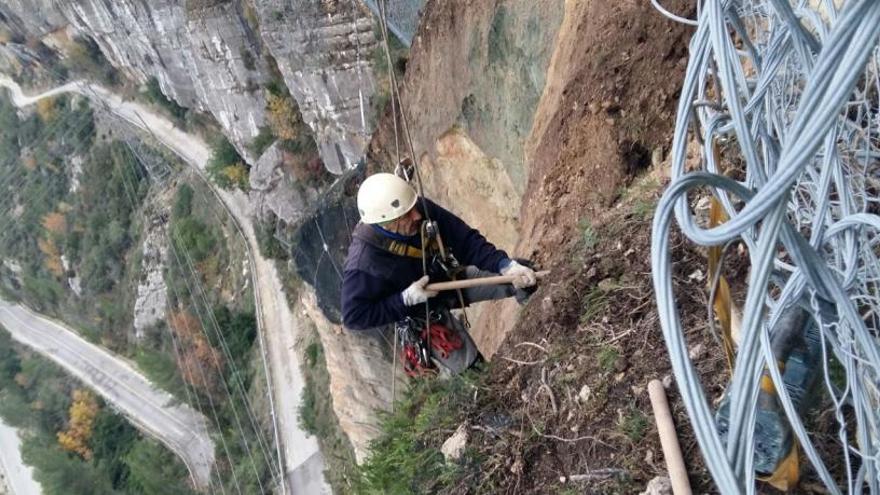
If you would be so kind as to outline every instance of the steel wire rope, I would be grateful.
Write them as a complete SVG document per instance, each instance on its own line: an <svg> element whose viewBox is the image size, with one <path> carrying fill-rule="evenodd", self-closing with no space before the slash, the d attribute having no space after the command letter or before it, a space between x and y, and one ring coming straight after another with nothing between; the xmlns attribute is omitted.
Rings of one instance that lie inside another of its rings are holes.
<svg viewBox="0 0 880 495"><path fill-rule="evenodd" d="M0 209L5 210L9 216L0 229L3 233L1 237L5 240L10 233L8 228L14 220L13 216L8 214L12 210L12 206L16 201L15 195L10 195L7 201L0 206ZM25 187L38 183L39 177L27 174L16 181L14 189L20 191ZM28 198L28 202L35 203L44 200L49 193L49 190L44 190L35 197ZM94 130L88 134L80 137L77 146L78 147L87 139L94 136ZM91 116L89 119L85 119L82 125L78 128L77 133L78 134L92 121ZM8 183L3 188L8 190ZM10 172L10 179L12 175Z"/></svg>
<svg viewBox="0 0 880 495"><path fill-rule="evenodd" d="M34 139L31 143L24 147L19 142L19 148L32 148L35 146L38 141L47 142L55 133L55 129L63 123L64 123L60 118L43 130L43 136ZM6 189L11 180L11 173L9 176L0 181L0 189ZM20 156L17 158L11 159L2 165L3 168L12 167L17 161L21 159ZM88 119L83 119L85 122L75 130L77 134L84 128ZM9 100L13 107L20 108L14 102L14 101ZM61 139L71 131L67 129ZM59 158L54 152L50 152L51 155L56 155L52 158Z"/></svg>
<svg viewBox="0 0 880 495"><path fill-rule="evenodd" d="M272 472L273 477L283 478L284 471L279 458L277 465L273 465L269 452L270 448L262 430L259 426L255 413L249 399L245 393L245 386L242 381L241 374L236 367L226 339L221 331L214 311L208 301L204 286L195 278L205 310L221 345L221 349L232 368L232 375L236 378L237 386L251 426L257 438L263 456ZM215 220L221 225L225 224L214 207L212 208L204 194L194 196L201 199L204 206L213 213ZM185 250L184 254L192 273L195 274L194 264L190 253ZM248 250L248 241L244 234L235 230L239 233L239 238L245 245L245 249ZM236 220L230 219L234 226ZM253 287L255 293L259 288Z"/></svg>
<svg viewBox="0 0 880 495"><path fill-rule="evenodd" d="M851 292L877 286L876 243L853 231L856 222L866 226L877 215L865 213L868 179L868 158L877 152L870 138L874 124L853 123L850 110L842 114L840 109L857 106L859 115L879 112L876 106L861 101L873 94L854 90L860 79L877 80L876 59L873 72L864 70L870 56L876 56L880 4L865 1L848 3L839 16L831 2L824 2L831 27L809 29L800 24L802 18L821 19L781 2L715 1L707 4L691 44L691 56L678 109L673 147L672 183L658 205L653 227L652 262L661 324L677 380L707 465L723 493L754 493L754 427L758 381L764 368L768 368L789 422L824 485L834 493L840 493L784 388L769 342L783 309L811 293L811 300L831 301L838 321L825 323L814 302L811 314L821 327L823 354L827 346L846 369L846 387L838 400L825 368L824 379L835 403L847 465L850 452L862 459L856 476L848 469L847 490L860 493L863 481L877 494L879 447L868 432L878 432L877 394L867 395L880 373L880 356L876 335L867 328L853 301L864 300L877 307L877 296L850 297ZM668 232L674 218L686 239L705 247L743 239L748 244L752 265L743 323L743 336L730 389L732 415L726 448L722 443L698 375L688 357L671 282ZM717 126L706 132L705 145L712 146L715 138L733 132L747 164L745 186L721 176L704 148L704 167L711 173L693 172L685 175L684 156L690 119L706 122L719 115L704 105L693 111L691 105L720 83L733 126ZM686 192L709 186L721 200L731 219L720 227L701 229L688 211ZM753 53L748 71L729 39L728 22L743 39L751 34L766 66ZM867 124L862 177L846 166L850 147L860 148L850 129ZM858 448L848 444L839 404L846 401L855 407ZM780 295L771 298L767 290L774 269L783 270ZM738 211L727 198L729 192L746 203ZM792 260L784 262L776 251L780 244ZM779 32L796 33L781 43ZM858 210L870 218L850 216ZM763 322L763 307L770 309ZM811 242L801 237L806 230ZM834 202L829 191L837 191Z"/></svg>
<svg viewBox="0 0 880 495"><path fill-rule="evenodd" d="M134 191L134 186L125 179L125 174L116 162L114 163L123 180L124 187L132 208L132 212L136 211L137 207L137 203L134 198L138 195ZM204 417L204 410L199 397L196 393L191 394L185 379L181 379L188 404L193 404L193 395L195 398L200 412ZM182 362L175 335L173 331L168 332L171 337L174 355L179 369L183 369ZM214 485L213 474L209 474L209 488L212 493L217 493ZM225 489L219 476L219 471L217 471L219 485L222 493L225 494ZM180 300L175 287L172 284L172 289L175 293L175 297ZM231 459L228 454L227 449L227 458L231 464ZM204 372L202 371L203 378L204 380ZM212 467L211 472L215 470Z"/></svg>
<svg viewBox="0 0 880 495"><path fill-rule="evenodd" d="M190 385L181 377L181 381L188 404L198 404L198 410L205 418L204 410L202 407L201 400L195 392L190 390ZM183 363L177 339L173 332L169 332L171 338L172 348L175 358L175 362L179 370L183 368ZM212 467L209 479L209 489L211 493L216 493L216 489L214 483L214 479L215 469ZM218 478L217 482L221 489L221 493L225 494L225 489L222 484L222 480L219 479L219 471L216 471ZM174 288L175 296L179 301L179 296L176 292L176 288Z"/></svg>
<svg viewBox="0 0 880 495"><path fill-rule="evenodd" d="M214 417L215 424L218 428L220 425L219 417L217 413L217 409L209 390L204 394L208 401L212 416ZM224 452L230 465L234 465L231 454L222 431L219 435ZM195 359L203 383L209 383L206 375L199 359ZM234 468L231 471L234 484L237 492L241 495L241 487L239 483ZM125 180L125 175L121 170L119 164L114 161L114 164L121 175L125 184L128 184ZM178 266L181 266L172 242L169 242L169 248L175 255L175 257L178 261ZM169 284L175 294L175 298L179 301L181 300L174 284ZM137 208L132 196L128 195L131 202L132 211L136 211ZM190 300L193 301L194 299L191 289L184 276L185 282L190 293ZM219 484L223 493L226 493L222 481L218 479ZM173 329L169 329L173 340L175 338ZM204 322L200 321L203 330L204 332ZM126 185L126 190L128 194L128 185ZM186 382L186 378L182 378L182 381ZM195 395L198 399L199 394L195 393ZM200 400L198 405L202 406ZM201 413L204 415L204 408ZM197 317L201 317L197 313ZM219 469L218 476L219 478Z"/></svg>
<svg viewBox="0 0 880 495"><path fill-rule="evenodd" d="M102 104L108 113L109 114L117 118L121 119L110 107L107 103L104 98L97 94L94 88L87 82L79 82L82 84L78 85L82 88L85 87L85 91L89 91L94 98L97 102ZM153 137L161 142L151 129L146 123L141 116L140 113L135 110L134 112L136 116L140 120L142 124L144 129L150 133ZM255 430L261 445L261 448L264 452L264 457L266 456L265 449L268 447L265 447L261 429L257 427L254 427ZM254 419L253 415L249 407L248 412L252 422L252 427ZM259 478L259 475L257 475L258 480L260 483L261 491L263 491L262 482ZM271 469L273 465L267 458L267 463ZM281 470L280 463L279 459L279 467L277 468L280 476ZM228 356L228 349L226 345L223 346ZM275 415L273 410L273 423L274 425L276 415ZM223 340L222 334L218 330L217 333ZM230 359L230 364L234 367L234 362ZM249 405L249 402L245 396L246 405ZM240 382L240 376L234 372L234 374L238 377ZM202 326L203 332L206 332L205 328L206 327ZM229 394L228 387L226 388L227 394ZM239 232L239 233L243 238L243 233ZM224 386L227 385L224 379ZM237 413L236 415L236 419L238 422ZM78 92L82 93L82 89ZM250 456L251 455L249 450L248 452ZM216 319L215 321L215 327L216 325ZM281 484L284 484L283 480ZM89 96L83 95L84 96L88 97ZM57 75L57 72L54 73ZM213 317L213 313L211 316ZM207 332L205 335L207 336ZM242 393L243 395L243 388ZM277 432L276 435L277 438Z"/></svg>
<svg viewBox="0 0 880 495"><path fill-rule="evenodd" d="M284 469L282 459L280 440L277 423L277 418L271 386L268 395L276 449L277 465L275 469L282 485L282 493L286 493L286 484L283 480ZM268 384L272 383L266 359L265 344L263 340L263 334L260 330L262 315L261 310L257 307L256 311L258 322L258 337L261 350L261 360L263 364L264 374ZM248 263L253 271L255 269L247 237L228 208L224 208L237 233L245 244L248 255ZM144 129L159 143L163 143L147 124L139 112L134 111L135 116L139 119ZM209 188L213 187L210 181L195 164L193 167L197 175ZM268 449L264 444L269 442L263 436L262 430L255 427L261 444L261 448ZM248 399L245 403L253 425L253 415ZM218 213L211 207L207 208L213 212L216 219L222 224ZM259 298L258 289L255 283L254 289L255 299ZM215 194L216 200L222 204L223 200ZM202 197L202 201L207 205L207 200ZM172 152L179 153L172 148ZM273 463L269 462L270 469Z"/></svg>
<svg viewBox="0 0 880 495"><path fill-rule="evenodd" d="M186 247L182 245L180 237L172 234L172 240L171 245L177 245L173 249L179 266L183 268L178 256L182 250L184 260L195 285L195 290L190 292L195 302L194 306L202 323L202 330L205 338L211 341L207 327L213 325L215 333L221 343L221 351L228 362L232 375L238 376L238 372L235 368L234 362L223 339L222 333L213 316L213 312L208 306L208 301L193 265L191 255ZM225 377L220 373L219 379L230 402L232 412L239 435L249 459L262 494L266 492L259 471L256 467L256 463L236 406L234 396ZM271 470L271 465L264 447L261 449ZM215 358L218 374L220 370L220 362ZM242 396L247 400L243 389L239 386ZM199 297L202 302L202 311L199 311ZM259 429L254 433L259 437ZM205 325L206 319L210 325Z"/></svg>
<svg viewBox="0 0 880 495"><path fill-rule="evenodd" d="M252 427L255 431L263 455L270 469L272 468L272 464L267 453L267 447L263 444L261 436L261 430L255 426L253 414L249 407L249 402L240 383L240 376L235 367L234 361L228 351L228 347L211 310L206 308L209 313L209 317L213 323L215 332L218 336L224 354L232 369L231 373L239 379L239 389L245 403ZM260 488L261 493L265 493L261 478L256 466L252 451L247 440L240 418L239 418L233 395L230 391L226 379L221 376L221 382L230 401L236 426L250 461ZM202 332L206 338L210 343L210 338L208 334L203 315L198 310L198 301L192 288L184 277L185 282L189 290L193 303L193 307L197 310L201 325ZM192 266L191 257L184 246L184 257L187 261L190 272L203 299L203 304L207 304L207 300L204 294L204 289L200 284ZM183 268L178 255L177 246L174 239L169 244L175 255L179 267ZM92 90L92 95L101 102L103 102L108 113L115 115L103 99ZM240 492L240 487L238 484L236 473L232 470L233 477ZM133 155L136 160L140 163L139 157ZM204 371L201 371L204 380ZM175 241L180 242L179 238Z"/></svg>
<svg viewBox="0 0 880 495"><path fill-rule="evenodd" d="M257 320L258 327L257 330L259 343L261 350L261 359L263 363L264 373L267 383L267 393L276 447L277 467L275 468L281 484L282 494L287 492L286 480L284 478L284 470L280 436L278 432L278 426L277 413L275 409L275 401L272 395L272 381L267 361L267 353L265 349L264 336L261 328L262 316L262 312L260 308L256 308ZM227 208L226 210L232 221L239 235L245 243L248 254L248 260L252 270L256 270L249 245L249 241L231 212ZM165 143L154 132L137 110L133 110L134 114L140 122L143 129L147 131L154 139L160 143ZM264 437L261 429L254 427L260 443L261 449L266 450L268 441ZM245 396L245 405L253 426L254 416L249 402ZM208 178L204 176L201 170L196 166L197 173L204 182L210 186L210 182ZM92 87L89 84L89 88L94 96L99 99L104 103L105 107L109 107L104 99L97 95ZM255 302L259 300L258 287L254 283ZM172 147L166 144L174 153L179 155L180 153ZM214 30L219 39L224 39L215 28ZM205 27L210 31L211 29L210 25L206 23ZM222 199L218 195L217 199L222 203ZM268 462L271 470L273 464ZM215 216L219 218L215 210L214 212ZM218 331L218 335L223 336ZM186 161L186 157L182 157Z"/></svg>
<svg viewBox="0 0 880 495"><path fill-rule="evenodd" d="M136 195L136 193L131 192L129 189L131 186L126 179L124 172L118 169L123 179L125 192L132 206L132 211L135 211L135 202L133 198L133 194ZM84 120L83 124L77 129L77 135L89 122L94 122L95 118L94 112L90 112ZM94 128L89 135L85 136L81 136L79 142L75 148L79 148L84 140L94 134ZM38 200L42 200L48 193L48 191L44 191L42 195L36 198L31 198L31 201ZM211 488L213 492L213 481L209 479L210 488ZM44 137L48 140L48 130ZM3 231L6 230L4 225ZM19 188L21 185L19 183Z"/></svg>
<svg viewBox="0 0 880 495"><path fill-rule="evenodd" d="M262 434L262 430L255 425L255 416L251 408L250 403L245 394L242 384L239 383L239 387L241 391L250 421L260 444L261 451L266 459L270 470L273 468L273 463L268 459L266 442ZM99 95L90 84L85 84L86 90L90 92L93 98L103 105L108 114L125 123L131 123L117 114L107 103L103 97ZM234 361L229 356L228 347L217 325L212 311L209 316L214 320L215 332L218 335L225 353L230 364L233 368L233 374L238 378L239 382L241 381L240 375L235 369ZM144 120L140 113L135 110L133 112L140 121L143 127L143 129L150 133L156 141L163 142L155 134L150 127ZM276 469L278 478L280 478L283 471L280 460L280 458ZM276 417L273 404L272 419L273 417L273 425L275 425ZM247 240L243 233L237 228L239 234L246 243ZM223 383L230 398L232 397L228 390L228 386L224 379ZM236 420L241 430L240 420L235 411ZM209 208L209 210L213 211L215 216L219 222L219 217L213 209ZM207 338L207 331L205 326L202 326L203 331ZM260 481L261 490L263 490L261 479ZM274 401L270 399L270 403L274 404ZM248 456L252 455L248 449ZM264 353L261 358L265 359ZM274 477L276 473L272 473ZM234 218L232 223L235 223ZM208 180L203 177L204 180ZM246 444L248 442L244 440ZM277 448L280 449L280 445ZM278 453L280 456L280 451Z"/></svg>
<svg viewBox="0 0 880 495"><path fill-rule="evenodd" d="M190 296L191 308L196 308L196 317L199 321L200 330L201 330L206 339L208 339L205 322L201 313L197 310L196 298L185 274L185 270L175 247L173 247L174 240L170 238L169 247L174 257ZM223 448L230 465L230 472L237 492L241 494L241 486L236 473L232 456L225 438L224 432L221 430L219 434ZM220 428L222 424L217 413L217 409L210 391L205 391L205 396L208 400L214 419L215 427ZM208 384L208 374L206 374L200 360L197 357L195 360L199 374L203 383ZM219 367L219 361L215 360L214 364ZM175 291L175 297L179 298L179 294ZM243 433L239 430L239 436L242 437Z"/></svg>
<svg viewBox="0 0 880 495"><path fill-rule="evenodd" d="M19 149L34 148L39 141L45 143L51 138L63 140L71 133L79 136L77 143L74 149L78 149L86 138L94 134L94 130L86 136L80 136L81 132L90 122L94 122L92 114L84 117L77 117L83 120L76 129L68 129L60 136L55 136L55 130L63 123L67 123L59 119L44 129L42 137L36 137L31 143L24 147L19 144ZM10 172L4 179L0 180L0 189L7 189L11 183L14 173ZM3 168L9 167L10 171L14 169L14 166L21 158L20 154L18 158L12 158L2 165ZM26 181L26 177L20 177L15 184L14 189L19 189ZM53 150L49 152L52 158L59 158L56 151ZM17 108L20 108L13 102L10 103Z"/></svg>
<svg viewBox="0 0 880 495"><path fill-rule="evenodd" d="M201 323L200 327L204 336L209 343L211 341L205 322L205 317L202 311L199 311L199 299L196 295L197 291L202 299L202 304L208 307L208 302L191 261L191 256L186 247L182 245L179 237L174 236L174 233L169 231L172 238L169 246L174 255L180 269L185 270L180 260L178 247L183 249L183 257L186 261L188 270L194 282L195 288L194 290L184 274L184 280L190 293L192 303L192 307L196 309L197 315ZM237 410L234 397L225 378L220 375L220 380L223 385L224 390L230 402L236 427L250 461L260 488L261 494L265 492L259 472L256 467L255 461ZM238 372L235 367L234 362L231 358L229 351L218 325L210 309L202 309L209 313L209 321L213 320L214 329L219 338L224 355L228 361L233 375L238 377ZM261 445L263 454L271 470L271 461L269 461L265 448ZM208 383L204 370L200 370L203 376L204 383ZM238 486L237 476L232 468L233 477L237 486ZM240 388L240 389L246 403L247 399L244 394L244 390ZM219 361L215 361L215 365L219 368ZM259 436L259 428L254 433ZM220 423L215 414L215 419Z"/></svg>

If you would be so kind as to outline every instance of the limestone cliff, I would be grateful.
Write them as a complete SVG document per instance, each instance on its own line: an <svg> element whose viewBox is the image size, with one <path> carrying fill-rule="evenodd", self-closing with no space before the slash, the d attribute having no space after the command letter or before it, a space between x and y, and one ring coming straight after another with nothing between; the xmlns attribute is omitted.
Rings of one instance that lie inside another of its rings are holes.
<svg viewBox="0 0 880 495"><path fill-rule="evenodd" d="M304 120L313 130L326 167L332 172L338 174L355 166L362 156L372 130L371 100L376 90L372 70L371 55L376 43L373 31L373 19L353 2L337 0L253 0L260 17L260 28L264 42L276 61L286 84L297 101Z"/></svg>
<svg viewBox="0 0 880 495"><path fill-rule="evenodd" d="M148 328L161 322L165 321L168 301L168 289L164 277L164 270L169 260L167 237L167 212L163 212L154 216L147 227L140 254L142 276L138 283L132 324L134 328L136 340L142 340Z"/></svg>
<svg viewBox="0 0 880 495"><path fill-rule="evenodd" d="M319 193L318 189L302 181L298 181L284 168L284 152L274 143L261 156L253 166L249 175L249 198L259 219L277 218L290 225L299 225L308 213L318 201Z"/></svg>
<svg viewBox="0 0 880 495"><path fill-rule="evenodd" d="M218 121L229 139L251 164L258 158L249 149L250 144L266 124L264 87L267 73L259 49L258 34L252 31L232 2L198 9L192 9L188 12L186 26L193 63L189 74L193 82L197 99Z"/></svg>
<svg viewBox="0 0 880 495"><path fill-rule="evenodd" d="M285 84L298 103L305 122L312 129L327 169L338 174L360 162L373 127L374 116L371 103L375 92L371 58L375 43L373 16L357 2L332 0L300 0L288 3L277 0L14 0L0 4L0 22L13 32L34 39L69 26L77 33L94 39L109 62L130 79L143 83L154 77L163 93L181 106L209 112L216 118L228 138L252 165L259 159L248 147L266 124L264 87L271 76L263 49L276 59Z"/></svg>
<svg viewBox="0 0 880 495"><path fill-rule="evenodd" d="M388 342L369 334L352 332L343 328L340 324L329 321L318 306L314 292L308 291L303 293L300 302L308 317L315 325L324 349L330 381L330 393L333 400L333 406L341 428L351 442L358 464L367 457L369 442L379 434L377 411L388 410L392 401L391 380L398 380L397 389L398 393L403 390L402 372L393 369L387 353Z"/></svg>

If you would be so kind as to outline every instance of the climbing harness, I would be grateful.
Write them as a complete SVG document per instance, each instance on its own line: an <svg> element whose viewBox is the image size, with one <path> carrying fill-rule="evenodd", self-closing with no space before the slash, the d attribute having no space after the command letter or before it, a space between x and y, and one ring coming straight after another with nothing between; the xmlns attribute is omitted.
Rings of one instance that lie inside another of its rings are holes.
<svg viewBox="0 0 880 495"><path fill-rule="evenodd" d="M423 250L405 243L380 234L372 226L361 223L355 227L352 236L374 247L398 256L420 259L423 257Z"/></svg>

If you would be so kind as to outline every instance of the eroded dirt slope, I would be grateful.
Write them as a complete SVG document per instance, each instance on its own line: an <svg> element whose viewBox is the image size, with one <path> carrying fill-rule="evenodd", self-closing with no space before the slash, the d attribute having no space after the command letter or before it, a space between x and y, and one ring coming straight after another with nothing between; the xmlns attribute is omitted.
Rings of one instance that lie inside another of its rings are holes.
<svg viewBox="0 0 880 495"><path fill-rule="evenodd" d="M673 131L674 113L687 59L687 44L693 31L664 19L645 1L559 1L563 11L528 132L519 134L525 182L517 188L517 172L503 155L484 145L487 125L495 132L504 124L468 119L454 131L465 134L492 159L500 160L515 190L523 195L520 213L503 217L518 221L518 241L513 252L536 260L554 272L522 310L510 301L485 305L475 331L484 354L492 356L490 368L480 378L473 399L456 403L455 418L471 432L453 493L635 493L665 469L645 388L648 380L671 374L657 318L651 285L649 252L652 211L665 180L662 172ZM704 254L693 249L678 247L676 281L697 349L711 356L716 351L706 339L704 281L690 275L705 267ZM668 390L697 491L710 485L674 386ZM425 26L411 55L411 67L429 64L419 57L442 56L431 50L435 37L454 36L462 30L454 22ZM720 352L700 362L702 373L724 376ZM421 97L438 82L422 82L409 73L407 90ZM566 478L609 468L615 475L573 483ZM665 1L664 6L683 15L693 15L689 1ZM443 13L456 8L446 1L442 8L429 3L426 19L432 19L432 7ZM436 449L449 434L441 430L427 447ZM480 105L464 97L461 114ZM427 129L416 130L419 143L428 146ZM479 79L468 73L458 78L466 86ZM445 200L456 201L451 187L443 189ZM496 1L496 14L508 2ZM462 87L461 95L479 94ZM438 70L421 72L439 78ZM456 172L446 172L447 179L455 180ZM504 97L505 86L495 88Z"/></svg>
<svg viewBox="0 0 880 495"><path fill-rule="evenodd" d="M533 257L554 275L535 295L510 331L510 319L485 318L485 314L517 314L509 301L499 311L485 311L481 331L497 339L504 339L484 380L486 390L462 420L477 427L469 444L484 458L474 483L499 493L635 493L665 469L645 388L647 380L668 376L670 368L656 315L650 276L649 246L652 210L664 181L662 169L672 135L675 107L687 58L687 43L692 31L671 23L655 13L648 2L570 2L549 71L548 83L525 151L529 160L529 177L523 198L518 253ZM705 264L702 253L679 249L677 281L696 333L692 342L708 347L702 329L705 309L700 282L687 277ZM696 488L710 487L674 387L669 391ZM619 470L619 475L574 483L559 480L599 469ZM711 358L703 363L706 373L720 373L724 364ZM687 1L667 2L674 11L690 14ZM492 426L499 416L508 418L509 424L497 432Z"/></svg>

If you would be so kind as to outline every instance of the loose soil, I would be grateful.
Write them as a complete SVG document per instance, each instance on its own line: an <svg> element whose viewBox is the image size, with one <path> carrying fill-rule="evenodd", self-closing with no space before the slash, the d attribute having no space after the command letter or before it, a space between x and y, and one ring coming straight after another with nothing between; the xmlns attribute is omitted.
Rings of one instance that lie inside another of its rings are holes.
<svg viewBox="0 0 880 495"><path fill-rule="evenodd" d="M529 179L521 213L522 225L520 249L553 273L552 282L538 289L497 353L475 402L464 418L472 427L471 445L483 460L466 485L480 487L492 493L630 493L641 491L652 477L666 473L646 389L648 380L670 376L671 369L657 318L650 273L650 237L653 208L663 185L662 163L671 141L675 106L684 71L690 31L657 15L647 2L586 2L577 14L581 18L565 35L580 48L568 53L558 76L563 87L558 105L540 118L546 120L544 133L534 142ZM723 352L709 337L706 327L705 281L689 275L706 268L705 254L675 237L675 284L691 346L702 345L704 355L697 366L709 380L710 395L720 395L725 378ZM714 491L674 385L668 391L695 492ZM619 475L582 482L559 480L601 469L615 469ZM665 6L688 15L689 2L677 1Z"/></svg>
<svg viewBox="0 0 880 495"><path fill-rule="evenodd" d="M558 76L563 87L558 105L547 114L544 133L534 143L528 184L521 213L522 225L520 249L553 273L552 282L538 289L498 351L472 409L465 416L474 433L469 443L483 460L468 484L496 493L631 493L641 491L650 479L666 472L646 390L648 380L670 376L671 368L657 318L650 273L650 237L653 208L664 182L660 169L671 140L675 108L686 62L690 31L657 15L647 2L586 2L578 13L580 19L566 34L578 48L569 53ZM689 275L706 267L705 254L675 237L675 283L690 344L704 348L698 367L710 379L710 395L721 394L726 367L722 353L707 332L705 282ZM695 492L714 492L674 384L668 391ZM619 475L583 482L559 481L601 469L619 470ZM690 15L688 2L676 1L665 6Z"/></svg>
<svg viewBox="0 0 880 495"><path fill-rule="evenodd" d="M628 493L640 492L650 479L666 472L646 388L647 381L672 375L657 317L650 275L650 215L639 206L644 195L655 201L660 188L649 176L636 186L641 198L623 201L588 227L587 234L563 247L549 266L558 282L539 288L523 311L519 322L497 353L472 402L460 419L471 427L470 447L481 461L479 469L466 473L459 486L460 493L484 492L493 493ZM720 395L726 376L722 350L707 336L705 282L692 274L697 268L705 269L705 255L674 235L675 285L691 347L702 346L698 367L714 397ZM667 389L695 492L714 492L675 386ZM559 481L603 469L616 470L616 475L583 482Z"/></svg>

